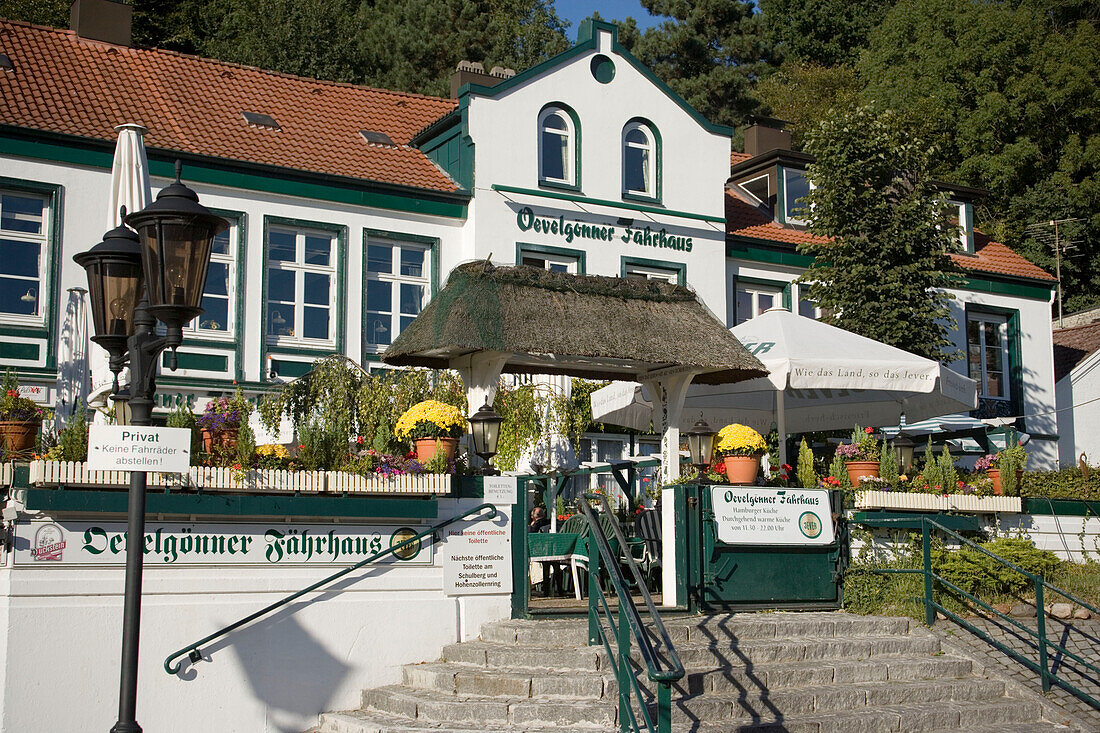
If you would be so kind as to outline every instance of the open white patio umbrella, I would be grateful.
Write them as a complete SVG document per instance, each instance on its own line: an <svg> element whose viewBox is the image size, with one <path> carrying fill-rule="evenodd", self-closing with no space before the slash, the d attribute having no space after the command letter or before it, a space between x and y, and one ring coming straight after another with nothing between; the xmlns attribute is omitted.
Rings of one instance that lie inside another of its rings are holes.
<svg viewBox="0 0 1100 733"><path fill-rule="evenodd" d="M120 207L125 206L128 213L140 211L151 201L151 187L148 162L142 136L148 130L139 124L127 123L114 128L119 135L112 166L105 232L115 228L121 224ZM91 391L88 396L88 404L96 409L95 422L106 421L105 413L109 406L107 399L113 386L114 378L109 368L109 359L107 351L98 345L89 343L88 350L91 375ZM125 383L124 374L119 377L121 383Z"/></svg>
<svg viewBox="0 0 1100 733"><path fill-rule="evenodd" d="M733 422L745 424L767 433L774 424L782 437L793 433L867 426L896 425L904 414L908 422L974 409L977 405L977 383L936 362L783 309L772 309L730 330L769 369L769 376L729 385L692 385L687 392L681 427L686 428L702 415L714 428ZM653 413L647 409L650 400L638 384L618 382L592 394L593 420L646 430ZM782 462L787 462L784 440L780 440Z"/></svg>

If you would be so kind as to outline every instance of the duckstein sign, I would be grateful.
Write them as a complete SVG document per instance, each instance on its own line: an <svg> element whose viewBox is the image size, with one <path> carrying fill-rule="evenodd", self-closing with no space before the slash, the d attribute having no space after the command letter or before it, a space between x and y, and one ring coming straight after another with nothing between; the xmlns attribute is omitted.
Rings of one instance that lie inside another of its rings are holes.
<svg viewBox="0 0 1100 733"><path fill-rule="evenodd" d="M829 491L794 488L783 489L729 486L712 486L712 502L719 541L728 544L777 545L828 545L834 543L834 536Z"/></svg>

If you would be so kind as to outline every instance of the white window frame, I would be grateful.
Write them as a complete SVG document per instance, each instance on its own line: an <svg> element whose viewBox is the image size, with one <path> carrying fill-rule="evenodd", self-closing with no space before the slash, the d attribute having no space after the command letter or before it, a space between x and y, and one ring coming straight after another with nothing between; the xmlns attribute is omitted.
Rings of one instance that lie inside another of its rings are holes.
<svg viewBox="0 0 1100 733"><path fill-rule="evenodd" d="M537 128L537 164L540 183L547 183L571 186L576 186L577 164L576 145L577 137L573 118L566 110L558 106L551 106L539 112ZM565 178L557 178L547 175L543 169L544 135L547 133L563 136L566 140L564 166L566 173ZM557 116L564 122L566 127L565 131L546 127L546 120L552 116Z"/></svg>
<svg viewBox="0 0 1100 733"><path fill-rule="evenodd" d="M627 263L624 270L627 277L643 278L649 280L658 280L674 284L679 284L680 271L669 268L631 263Z"/></svg>
<svg viewBox="0 0 1100 733"><path fill-rule="evenodd" d="M37 300L38 314L28 315L8 313L0 313L0 322L11 325L45 327L51 293L44 292L49 286L49 275L51 266L52 214L51 204L53 199L50 195L36 192L9 188L2 188L0 193L21 198L36 199L43 201L41 231L36 234L6 230L0 230L0 238L38 244L40 250L38 260L39 267L37 283L34 289ZM23 276L5 275L2 277L24 280ZM26 278L27 283L36 282Z"/></svg>
<svg viewBox="0 0 1100 733"><path fill-rule="evenodd" d="M201 326L208 314L197 317L188 324L183 327L184 334L192 337L231 341L235 340L236 335L237 283L237 258L240 221L224 216L231 223L225 233L228 238L228 252L224 254L211 252L210 263L227 264L227 322L223 328L217 329L206 328ZM204 283L204 298L206 296Z"/></svg>
<svg viewBox="0 0 1100 733"><path fill-rule="evenodd" d="M963 202L949 199L947 202L947 207L957 210L958 214L958 227L957 238L959 246L961 252L972 253L970 249L970 238L968 233L971 229L971 223L968 216L968 206Z"/></svg>
<svg viewBox="0 0 1100 733"><path fill-rule="evenodd" d="M796 284L792 293L792 310L796 315L801 315L801 302L813 302L809 297L809 289ZM813 307L814 315L811 317L815 320L820 320L822 315L822 310L815 302Z"/></svg>
<svg viewBox="0 0 1100 733"><path fill-rule="evenodd" d="M551 265L564 265L566 272L575 274L579 272L579 258L574 256L561 255L557 254L532 251L522 251L520 264L532 267L541 267L525 262L526 259L538 260L542 261L541 269L552 270Z"/></svg>
<svg viewBox="0 0 1100 733"><path fill-rule="evenodd" d="M269 345L285 346L290 345L313 347L336 347L337 309L339 286L338 279L339 236L335 231L272 223L266 234L268 241L264 243L268 253L264 266L268 272L273 269L292 272L295 277L294 336L268 334L268 322L263 324L266 341ZM304 329L305 293L304 282L306 273L327 275L329 279L329 333L326 339L307 338L299 335ZM327 238L331 242L329 265L304 264L306 235ZM270 235L276 232L293 234L295 238L295 260L291 262L270 259ZM273 308L269 273L264 272L268 279L268 286L264 295L267 315L269 319Z"/></svg>
<svg viewBox="0 0 1100 733"><path fill-rule="evenodd" d="M648 198L657 198L657 180L658 172L656 167L657 147L655 134L650 125L638 121L634 121L627 124L623 129L621 141L622 145L622 164L621 169L623 195L638 196ZM638 190L627 188L627 148L632 148L646 150L649 154L646 158L648 165L648 175L643 170L643 181L648 179L650 190ZM646 137L648 142L644 145L627 141L628 134L635 130L640 130Z"/></svg>
<svg viewBox="0 0 1100 733"><path fill-rule="evenodd" d="M966 338L968 375L978 383L979 398L1007 402L1011 401L1012 391L1010 365L1010 353L1008 337L1008 317L981 312L972 312L967 315L967 329ZM988 374L984 356L986 348L984 325L987 323L996 324L1000 334L1001 346L1001 367L1003 396L995 396L988 393ZM969 327L972 322L978 323L979 343L979 355L978 366L980 374L974 375L969 352L971 345L969 331Z"/></svg>
<svg viewBox="0 0 1100 733"><path fill-rule="evenodd" d="M772 307L782 307L784 288L746 283L735 283L734 296L734 326L739 325L760 315L759 295L770 295L774 298ZM742 291L751 294L751 303L750 314L747 318L743 318L738 305L738 296Z"/></svg>
<svg viewBox="0 0 1100 733"><path fill-rule="evenodd" d="M790 194L789 176L796 175L803 177L807 182L809 191L816 188L806 175L806 171L797 168L787 167L782 167L784 193L782 205L783 217L784 223L804 226L809 224L809 220L797 218L789 214L790 209L794 204L793 200L789 207L788 202Z"/></svg>
<svg viewBox="0 0 1100 733"><path fill-rule="evenodd" d="M364 281L363 304L364 321L363 325L365 353L382 353L389 344L374 344L368 334L375 326L380 313L368 310L367 291L369 281L391 282L389 321L387 328L391 330L390 343L401 333L401 317L408 315L400 312L400 292L402 283L422 286L423 297L419 307L421 311L431 299L431 268L436 265L432 260L432 250L430 246L394 238L378 237L370 237L366 242L363 257ZM390 247L391 259L391 273L382 273L368 270L367 248L372 245ZM400 275L400 254L403 249L420 251L424 255L421 276Z"/></svg>
<svg viewBox="0 0 1100 733"><path fill-rule="evenodd" d="M770 176L766 173L738 184L741 191L760 204L766 206L770 205L768 200L763 200L749 190L747 186L762 179L767 182L768 190L765 198L770 199L771 194L770 181Z"/></svg>

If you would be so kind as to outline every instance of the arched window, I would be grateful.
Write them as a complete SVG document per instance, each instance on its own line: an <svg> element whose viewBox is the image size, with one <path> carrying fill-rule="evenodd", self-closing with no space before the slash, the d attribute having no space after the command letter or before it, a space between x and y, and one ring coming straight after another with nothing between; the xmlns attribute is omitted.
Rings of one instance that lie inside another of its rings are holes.
<svg viewBox="0 0 1100 733"><path fill-rule="evenodd" d="M541 111L538 120L538 140L539 182L544 183L573 186L578 185L577 174L577 143L578 133L572 113L561 106L548 106Z"/></svg>
<svg viewBox="0 0 1100 733"><path fill-rule="evenodd" d="M632 121L623 128L622 147L622 170L623 192L625 196L635 196L651 199L659 199L659 138L652 126L643 121Z"/></svg>

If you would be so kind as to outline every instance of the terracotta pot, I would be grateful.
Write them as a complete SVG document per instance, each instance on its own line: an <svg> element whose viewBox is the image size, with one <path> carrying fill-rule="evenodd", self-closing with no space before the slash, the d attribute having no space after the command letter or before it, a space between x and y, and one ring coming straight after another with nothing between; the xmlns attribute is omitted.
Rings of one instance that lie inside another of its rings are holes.
<svg viewBox="0 0 1100 733"><path fill-rule="evenodd" d="M987 476L991 479L993 486L994 495L1003 495L1003 489L1001 479L1000 470L996 468L989 468L987 471ZM1023 473L1023 469L1018 469L1016 472L1016 476L1017 494L1018 492Z"/></svg>
<svg viewBox="0 0 1100 733"><path fill-rule="evenodd" d="M727 479L731 484L754 484L760 467L760 455L753 456L724 456L723 462Z"/></svg>
<svg viewBox="0 0 1100 733"><path fill-rule="evenodd" d="M441 438L434 438L416 439L415 444L417 457L417 461L423 464L432 459L436 455L437 448L443 450L449 460L453 460L457 449L458 441L456 438L445 437Z"/></svg>
<svg viewBox="0 0 1100 733"><path fill-rule="evenodd" d="M201 431L204 449L208 453L212 453L219 450L227 451L236 449L238 440L238 429L227 430L219 432L212 432L204 428Z"/></svg>
<svg viewBox="0 0 1100 733"><path fill-rule="evenodd" d="M41 426L41 421L36 420L32 421L0 421L0 447L6 460L14 457L28 457L33 450L36 436Z"/></svg>
<svg viewBox="0 0 1100 733"><path fill-rule="evenodd" d="M859 477L866 476L878 477L880 474L880 461L849 461L845 465L849 480L854 488L859 488Z"/></svg>

